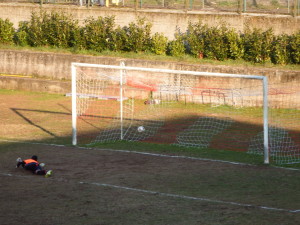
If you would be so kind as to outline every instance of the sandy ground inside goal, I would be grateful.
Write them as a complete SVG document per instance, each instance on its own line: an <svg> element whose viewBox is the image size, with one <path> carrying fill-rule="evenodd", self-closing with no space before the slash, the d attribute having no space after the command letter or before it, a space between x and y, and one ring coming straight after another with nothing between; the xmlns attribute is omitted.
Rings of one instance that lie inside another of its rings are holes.
<svg viewBox="0 0 300 225"><path fill-rule="evenodd" d="M207 161L178 158L159 157L157 156L107 150L83 149L70 147L17 143L1 142L0 147L0 209L1 213L0 220L2 225L27 224L41 224L45 225L62 224L70 225L79 224L217 224L300 224L300 213L291 212L300 209L299 196L299 171L294 171L260 166L238 165ZM46 163L46 168L54 171L53 176L48 178L31 174L21 168L15 169L15 161L17 157L27 158L34 154L38 155L40 162Z"/></svg>

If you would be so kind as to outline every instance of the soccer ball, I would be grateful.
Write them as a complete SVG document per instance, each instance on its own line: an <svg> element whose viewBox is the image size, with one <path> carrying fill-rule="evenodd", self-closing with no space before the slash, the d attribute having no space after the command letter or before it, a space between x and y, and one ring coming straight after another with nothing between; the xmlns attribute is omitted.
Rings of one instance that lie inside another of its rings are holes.
<svg viewBox="0 0 300 225"><path fill-rule="evenodd" d="M139 126L137 129L138 132L144 132L145 130L146 129L142 126Z"/></svg>

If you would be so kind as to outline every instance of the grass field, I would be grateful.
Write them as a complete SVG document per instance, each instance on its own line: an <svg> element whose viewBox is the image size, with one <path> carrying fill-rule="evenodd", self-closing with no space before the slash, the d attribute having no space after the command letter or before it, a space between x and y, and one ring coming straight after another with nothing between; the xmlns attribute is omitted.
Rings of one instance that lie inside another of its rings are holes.
<svg viewBox="0 0 300 225"><path fill-rule="evenodd" d="M300 223L300 187L299 165L291 165L287 168L263 165L261 156L248 155L244 152L224 151L209 149L184 148L172 146L140 143L136 144L120 142L104 144L100 146L78 147L71 147L71 99L60 95L1 90L0 95L1 114L0 121L2 129L0 131L0 190L2 194L0 198L0 217L1 225L28 224L61 225L148 224L263 224L288 224L295 225ZM53 176L47 179L41 176L35 176L20 168L15 168L16 157L26 158L37 153L41 162L46 163L46 168L54 171Z"/></svg>

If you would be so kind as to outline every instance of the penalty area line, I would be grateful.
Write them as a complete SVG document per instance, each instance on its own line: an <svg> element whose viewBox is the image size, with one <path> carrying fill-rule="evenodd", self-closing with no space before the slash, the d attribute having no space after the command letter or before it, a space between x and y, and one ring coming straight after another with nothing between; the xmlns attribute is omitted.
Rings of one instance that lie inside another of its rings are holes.
<svg viewBox="0 0 300 225"><path fill-rule="evenodd" d="M126 150L107 149L103 148L104 149L99 148L83 147L76 146L76 148L88 149L89 150L109 151L119 152L124 153L128 153L144 155L152 156L156 157L175 158L182 159L186 159L202 161L216 162L220 163L236 165L245 166L256 166L258 165L248 163L236 162L223 160L204 158L187 156L173 155L157 154L159 153L142 152ZM296 171L300 171L300 169L294 168L282 167L276 166L272 166L272 165L269 167L274 168L288 170Z"/></svg>
<svg viewBox="0 0 300 225"><path fill-rule="evenodd" d="M205 158L192 157L188 156L173 155L157 154L159 153L142 152L126 150L107 149L103 148L104 149L99 148L81 147L76 146L79 148L92 150L107 151L111 151L124 153L128 153L144 155L152 156L156 157L173 158L186 159L203 161L207 161L223 163L231 164L235 165L239 165L256 166L252 164L228 161L224 160L220 160Z"/></svg>
<svg viewBox="0 0 300 225"><path fill-rule="evenodd" d="M148 190L128 187L104 183L90 182L81 181L76 183L81 184L92 185L102 187L106 187L123 190L136 192L162 196L176 198L188 200L203 201L212 203L229 205L238 206L244 207L255 208L272 211L278 211L292 213L299 213L300 209L292 210L287 209L279 208L264 206L250 204L234 202L232 201L227 201L212 199L201 197L197 197L182 195L173 194L167 193ZM1 173L0 171L0 175L10 177L15 177L32 179L31 176L19 175L8 173ZM52 177L51 179L52 179L58 182L61 182L61 180Z"/></svg>
<svg viewBox="0 0 300 225"><path fill-rule="evenodd" d="M251 204L241 203L229 201L218 200L200 197L194 197L190 196L173 194L160 192L141 189L128 187L115 185L102 183L98 183L92 182L93 183L85 182L78 182L81 184L95 185L98 186L107 187L129 191L144 193L148 194L157 195L168 197L178 198L182 199L189 200L203 201L213 203L230 205L246 207L256 208L273 211L279 211L292 213L296 213L300 212L300 210L290 210L286 209L263 206L255 205Z"/></svg>

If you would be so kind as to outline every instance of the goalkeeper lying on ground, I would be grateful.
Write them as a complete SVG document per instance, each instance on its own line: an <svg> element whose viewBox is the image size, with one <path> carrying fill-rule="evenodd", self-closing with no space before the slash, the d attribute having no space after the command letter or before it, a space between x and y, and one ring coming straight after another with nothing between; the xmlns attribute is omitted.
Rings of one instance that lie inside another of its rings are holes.
<svg viewBox="0 0 300 225"><path fill-rule="evenodd" d="M17 159L17 163L16 168L20 168L19 167L21 164L24 169L31 171L35 174L40 175L45 175L45 177L48 177L52 175L52 170L49 170L47 171L42 168L46 165L43 163L40 164L37 160L38 160L38 157L35 155L28 159L23 160L20 158Z"/></svg>

